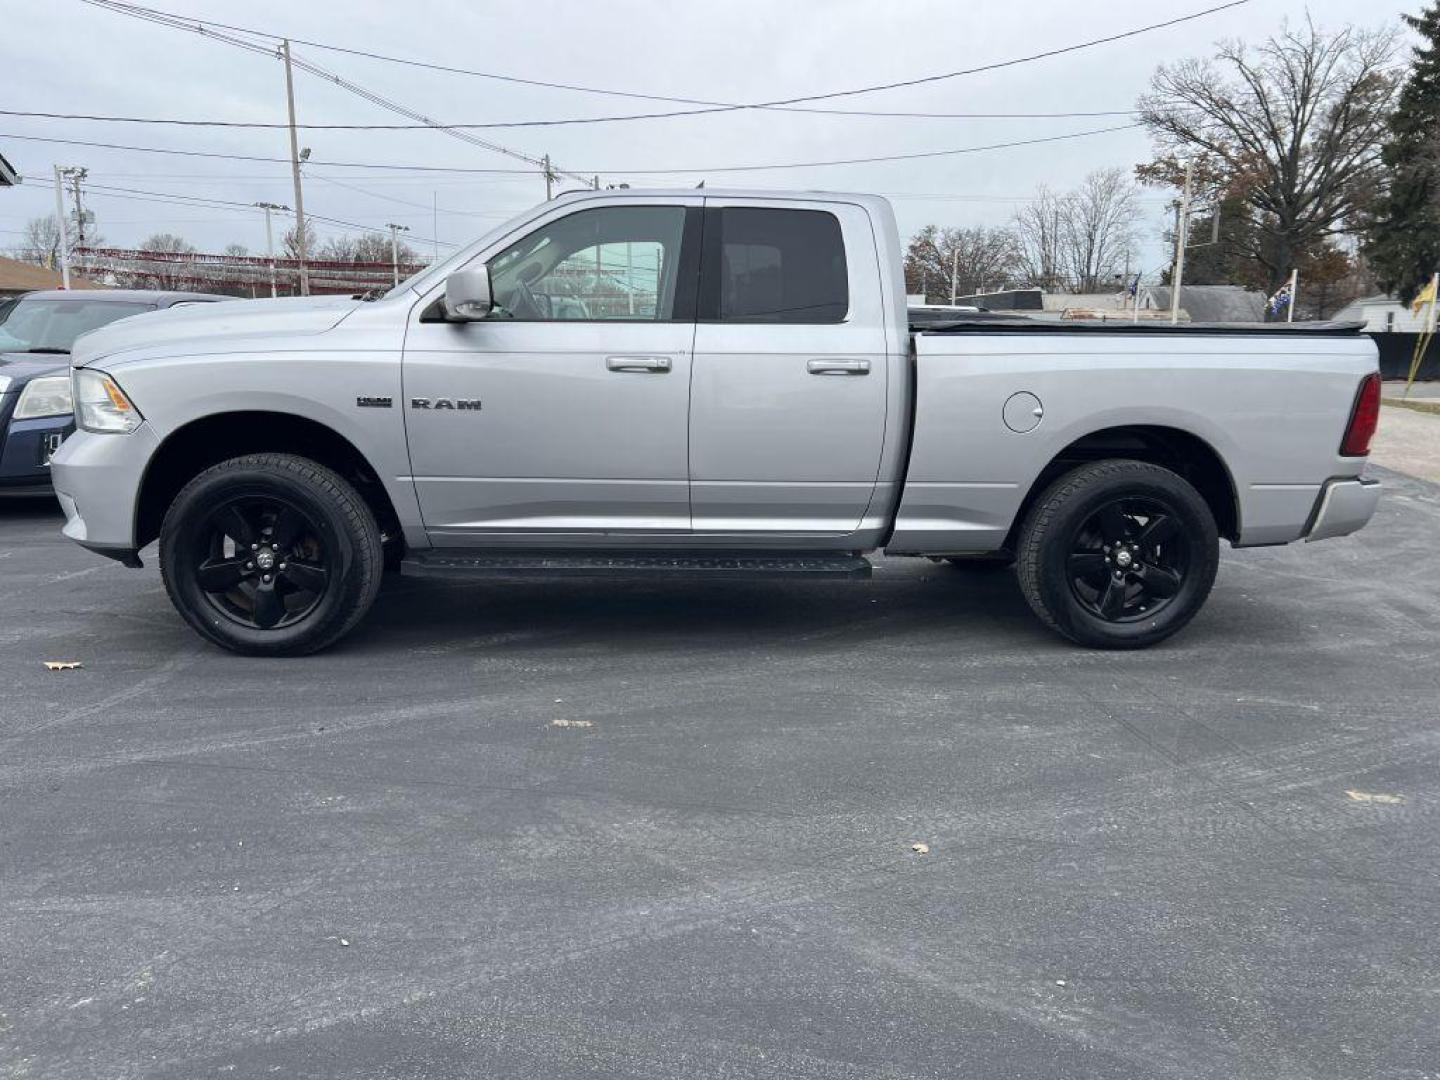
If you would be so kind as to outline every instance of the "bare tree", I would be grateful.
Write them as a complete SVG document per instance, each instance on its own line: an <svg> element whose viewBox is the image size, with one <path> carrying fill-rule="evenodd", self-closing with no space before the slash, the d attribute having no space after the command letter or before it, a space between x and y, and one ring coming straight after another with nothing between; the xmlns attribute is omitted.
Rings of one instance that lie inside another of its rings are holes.
<svg viewBox="0 0 1440 1080"><path fill-rule="evenodd" d="M1060 238L1063 264L1072 289L1078 293L1094 293L1116 283L1123 269L1128 270L1135 242L1135 228L1139 213L1136 188L1121 168L1094 171L1064 201Z"/></svg>
<svg viewBox="0 0 1440 1080"><path fill-rule="evenodd" d="M391 239L386 233L370 232L357 237L345 236L329 239L320 247L317 258L323 261L389 265L392 261ZM404 265L419 262L419 255L401 239L396 247L400 263Z"/></svg>
<svg viewBox="0 0 1440 1080"><path fill-rule="evenodd" d="M54 215L31 218L23 229L22 239L17 250L17 256L20 260L49 268L57 267L60 247L60 235Z"/></svg>
<svg viewBox="0 0 1440 1080"><path fill-rule="evenodd" d="M916 234L909 243L905 262L907 290L940 297L949 302L953 271L956 295L970 295L988 287L1000 288L1020 271L1021 263L1020 245L1016 234L1008 228L979 227L942 229L930 224Z"/></svg>
<svg viewBox="0 0 1440 1080"><path fill-rule="evenodd" d="M206 272L190 261L173 257L195 254L197 249L176 234L159 233L149 237L139 245L139 252L169 257L140 261L122 275L125 284L131 287L175 291L191 291L201 287Z"/></svg>
<svg viewBox="0 0 1440 1080"><path fill-rule="evenodd" d="M19 260L52 269L59 268L60 234L54 215L30 218L23 231L21 240L16 250L16 256ZM103 239L93 232L87 239L88 246L103 246ZM67 235L72 261L77 239L72 229Z"/></svg>
<svg viewBox="0 0 1440 1080"><path fill-rule="evenodd" d="M282 254L289 259L295 259L299 257L298 226L293 226L282 236ZM318 245L318 239L313 225L307 221L305 225L305 231L306 251L310 258L315 258Z"/></svg>
<svg viewBox="0 0 1440 1080"><path fill-rule="evenodd" d="M1242 231L1233 240L1235 256L1255 260L1264 267L1268 289L1278 288L1295 264L1329 237L1360 227L1362 214L1382 185L1380 150L1397 89L1391 66L1397 46L1396 31L1349 28L1328 35L1307 18L1301 28L1287 28L1253 49L1239 42L1221 42L1213 59L1190 59L1159 68L1138 107L1157 145L1157 160L1136 170L1143 181L1178 186L1187 160L1215 179L1201 194L1215 201L1239 197L1253 212L1253 228Z"/></svg>
<svg viewBox="0 0 1440 1080"><path fill-rule="evenodd" d="M1062 284L1062 227L1063 199L1046 186L1042 185L1037 190L1036 197L1015 215L1014 228L1018 238L1022 266L1029 283L1050 291L1058 290Z"/></svg>

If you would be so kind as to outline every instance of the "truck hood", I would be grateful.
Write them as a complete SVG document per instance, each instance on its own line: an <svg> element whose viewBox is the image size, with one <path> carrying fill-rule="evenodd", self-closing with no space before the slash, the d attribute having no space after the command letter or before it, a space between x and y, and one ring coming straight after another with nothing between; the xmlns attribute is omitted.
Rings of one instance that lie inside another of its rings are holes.
<svg viewBox="0 0 1440 1080"><path fill-rule="evenodd" d="M363 302L346 296L324 296L195 303L128 317L81 336L73 346L71 364L80 368L105 358L123 362L147 354L241 348L259 338L292 337L323 333L338 324Z"/></svg>

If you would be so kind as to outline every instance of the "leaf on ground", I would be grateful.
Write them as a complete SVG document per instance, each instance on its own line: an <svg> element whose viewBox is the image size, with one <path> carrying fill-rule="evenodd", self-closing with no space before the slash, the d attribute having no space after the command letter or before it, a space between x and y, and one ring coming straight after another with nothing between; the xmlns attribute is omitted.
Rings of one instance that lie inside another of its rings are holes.
<svg viewBox="0 0 1440 1080"><path fill-rule="evenodd" d="M916 842L911 845L912 852L921 855L929 853L930 849L928 845L922 842Z"/></svg>
<svg viewBox="0 0 1440 1080"><path fill-rule="evenodd" d="M44 665L48 671L60 671L73 670L82 668L82 662L78 661L44 661Z"/></svg>
<svg viewBox="0 0 1440 1080"><path fill-rule="evenodd" d="M1345 794L1353 801L1361 803L1390 804L1400 804L1405 801L1404 796L1391 794L1373 793L1368 793L1355 790L1346 790Z"/></svg>
<svg viewBox="0 0 1440 1080"><path fill-rule="evenodd" d="M593 727L593 722L589 720L556 719L551 721L551 726L563 728L589 728Z"/></svg>

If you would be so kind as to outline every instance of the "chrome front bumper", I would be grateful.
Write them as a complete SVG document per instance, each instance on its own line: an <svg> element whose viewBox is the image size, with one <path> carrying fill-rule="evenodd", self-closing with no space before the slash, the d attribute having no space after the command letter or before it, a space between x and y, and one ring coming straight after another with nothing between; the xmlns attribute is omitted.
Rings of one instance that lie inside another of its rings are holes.
<svg viewBox="0 0 1440 1080"><path fill-rule="evenodd" d="M1311 526L1305 536L1306 542L1347 535L1354 532L1366 525L1375 512L1382 490L1382 484L1375 480L1353 479L1335 479L1327 482L1320 496Z"/></svg>

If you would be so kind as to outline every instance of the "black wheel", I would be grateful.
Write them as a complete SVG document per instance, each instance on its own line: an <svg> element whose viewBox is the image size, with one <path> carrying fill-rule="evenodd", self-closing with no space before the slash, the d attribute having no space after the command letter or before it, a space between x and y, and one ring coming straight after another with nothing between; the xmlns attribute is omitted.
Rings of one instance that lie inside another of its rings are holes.
<svg viewBox="0 0 1440 1080"><path fill-rule="evenodd" d="M1080 467L1056 480L1034 503L1021 529L1016 568L1024 596L1042 621L1075 643L1102 648L1140 648L1162 641L1185 626L1201 608L1212 587L1218 564L1218 533L1208 504L1186 480L1166 468L1135 461L1111 460Z"/></svg>
<svg viewBox="0 0 1440 1080"><path fill-rule="evenodd" d="M166 513L160 535L160 565L167 592L178 611L202 636L232 651L256 655L299 655L325 648L353 627L371 606L380 585L383 557L380 532L368 507L352 486L336 473L313 461L287 454L256 454L227 460L201 473L181 490Z"/></svg>

